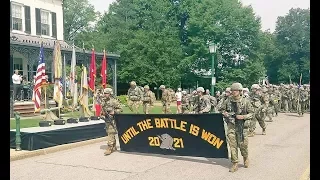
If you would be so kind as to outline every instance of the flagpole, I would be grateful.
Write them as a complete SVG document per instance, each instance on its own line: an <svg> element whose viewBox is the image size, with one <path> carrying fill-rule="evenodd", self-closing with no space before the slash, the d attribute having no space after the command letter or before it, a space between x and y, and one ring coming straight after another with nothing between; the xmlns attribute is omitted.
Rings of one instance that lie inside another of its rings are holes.
<svg viewBox="0 0 320 180"><path fill-rule="evenodd" d="M63 64L64 70L64 97L67 98L67 94L66 83L66 66L65 53L64 55L64 66Z"/></svg>

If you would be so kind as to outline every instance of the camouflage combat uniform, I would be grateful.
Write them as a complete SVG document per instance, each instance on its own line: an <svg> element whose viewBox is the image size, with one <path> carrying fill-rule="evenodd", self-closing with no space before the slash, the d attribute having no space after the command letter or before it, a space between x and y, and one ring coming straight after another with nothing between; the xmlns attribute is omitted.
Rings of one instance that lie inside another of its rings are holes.
<svg viewBox="0 0 320 180"><path fill-rule="evenodd" d="M161 85L160 88L162 91L162 95L161 99L162 103L162 112L165 114L171 113L170 104L172 102L172 98L170 93L168 89L167 88L166 90L164 85Z"/></svg>
<svg viewBox="0 0 320 180"><path fill-rule="evenodd" d="M143 93L139 87L137 87L135 82L133 80L131 83L130 81L130 86L131 86L128 91L127 95L128 101L128 103L127 103L130 110L134 113L138 114L139 111L138 111L143 94Z"/></svg>
<svg viewBox="0 0 320 180"><path fill-rule="evenodd" d="M144 114L149 114L149 111L153 100L151 99L153 98L152 93L149 89L149 87L150 86L146 85L144 87L143 97L142 98L143 106L143 110Z"/></svg>
<svg viewBox="0 0 320 180"><path fill-rule="evenodd" d="M290 94L289 89L287 85L286 84L283 88L282 97L282 105L284 112L288 112L289 110L289 98Z"/></svg>
<svg viewBox="0 0 320 180"><path fill-rule="evenodd" d="M274 104L274 108L275 116L278 116L278 114L280 111L280 106L281 102L280 101L281 97L281 93L280 92L277 88L276 86L274 89L274 100L273 98Z"/></svg>
<svg viewBox="0 0 320 180"><path fill-rule="evenodd" d="M122 110L119 101L111 97L112 91L112 89L110 88L106 88L104 91L105 94L109 94L109 97L103 97L101 102L102 108L102 115L104 115L106 124L107 142L108 147L107 148L104 154L107 155L111 154L112 152L116 151L116 141L115 137L116 133L116 124L114 118L113 113L120 113Z"/></svg>
<svg viewBox="0 0 320 180"><path fill-rule="evenodd" d="M246 168L249 166L248 154L248 131L250 120L253 116L254 110L248 98L244 98L241 96L237 97L231 96L222 103L221 110L225 116L227 123L228 131L227 129L227 134L229 142L228 143L230 148L231 154L231 161L233 164L231 168L230 167L230 172L235 172L238 168L238 148L240 148L240 152L244 159L244 164ZM234 91L238 90L241 91L243 86L239 83L233 83L230 90ZM237 119L237 115L243 116L243 119Z"/></svg>
<svg viewBox="0 0 320 180"><path fill-rule="evenodd" d="M184 114L188 113L189 103L189 101L187 93L184 91L182 91L182 97L181 102L182 110L182 114Z"/></svg>
<svg viewBox="0 0 320 180"><path fill-rule="evenodd" d="M262 134L266 134L266 126L264 120L262 119L260 110L261 108L261 96L262 95L258 94L258 90L255 90L255 88L259 89L260 88L258 84L257 87L253 88L252 87L252 92L253 92L250 96L251 103L253 108L254 108L254 114L251 120L249 131L249 137L251 137L255 135L254 130L255 132L256 126L256 125L257 120L259 124L263 131L262 130Z"/></svg>
<svg viewBox="0 0 320 180"><path fill-rule="evenodd" d="M209 95L199 95L198 104L195 106L199 107L195 109L195 113L201 114L204 113L210 113L211 109L211 106L210 99ZM203 87L198 87L197 89L197 93L198 92L204 93L205 92Z"/></svg>
<svg viewBox="0 0 320 180"><path fill-rule="evenodd" d="M301 87L298 92L299 94L298 99L299 97L298 108L298 114L301 116L303 116L306 111L306 107L308 100L308 94L307 90L306 90L302 87Z"/></svg>

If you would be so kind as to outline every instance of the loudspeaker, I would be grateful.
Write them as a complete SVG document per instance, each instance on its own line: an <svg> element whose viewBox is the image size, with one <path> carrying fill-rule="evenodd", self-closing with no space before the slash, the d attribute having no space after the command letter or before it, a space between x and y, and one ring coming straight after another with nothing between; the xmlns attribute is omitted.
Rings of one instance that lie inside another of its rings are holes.
<svg viewBox="0 0 320 180"><path fill-rule="evenodd" d="M100 120L100 117L95 116L91 116L90 119L91 120Z"/></svg>
<svg viewBox="0 0 320 180"><path fill-rule="evenodd" d="M74 118L69 118L68 120L67 118L67 123L78 123L78 119Z"/></svg>
<svg viewBox="0 0 320 180"><path fill-rule="evenodd" d="M40 128L41 127L48 127L52 125L52 121L48 121L45 120L41 121L39 123Z"/></svg>
<svg viewBox="0 0 320 180"><path fill-rule="evenodd" d="M80 117L79 120L79 122L89 122L89 119L86 117Z"/></svg>
<svg viewBox="0 0 320 180"><path fill-rule="evenodd" d="M66 120L60 119L56 120L54 120L54 125L65 125L66 122L64 121Z"/></svg>

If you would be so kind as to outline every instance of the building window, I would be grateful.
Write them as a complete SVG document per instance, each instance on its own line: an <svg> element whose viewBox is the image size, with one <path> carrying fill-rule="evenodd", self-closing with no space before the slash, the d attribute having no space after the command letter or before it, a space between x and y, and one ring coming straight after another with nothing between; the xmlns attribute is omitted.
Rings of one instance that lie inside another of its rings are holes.
<svg viewBox="0 0 320 180"><path fill-rule="evenodd" d="M13 4L11 5L12 11L12 28L13 30L17 30L21 31L23 30L22 23L22 14L23 16L22 11L22 7L21 5Z"/></svg>
<svg viewBox="0 0 320 180"><path fill-rule="evenodd" d="M24 74L23 73L23 62L22 58L13 58L13 72L16 70L18 70L20 75Z"/></svg>
<svg viewBox="0 0 320 180"><path fill-rule="evenodd" d="M49 17L49 12L41 10L41 34L44 35L50 36L50 32Z"/></svg>

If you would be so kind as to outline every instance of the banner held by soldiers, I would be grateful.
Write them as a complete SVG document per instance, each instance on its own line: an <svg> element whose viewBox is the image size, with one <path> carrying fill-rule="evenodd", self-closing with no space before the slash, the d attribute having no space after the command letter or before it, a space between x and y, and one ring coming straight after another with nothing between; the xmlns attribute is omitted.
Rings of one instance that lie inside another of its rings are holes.
<svg viewBox="0 0 320 180"><path fill-rule="evenodd" d="M228 158L228 152L223 119L221 114L149 114L145 115L133 114L116 114L115 117L119 138L121 151L159 154L183 156L189 156L213 158Z"/></svg>

